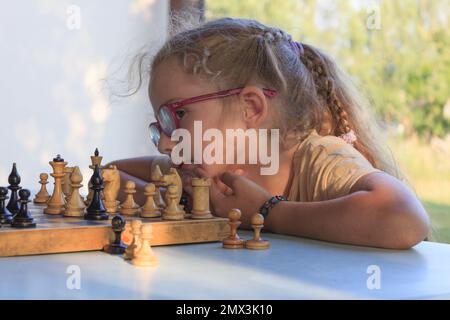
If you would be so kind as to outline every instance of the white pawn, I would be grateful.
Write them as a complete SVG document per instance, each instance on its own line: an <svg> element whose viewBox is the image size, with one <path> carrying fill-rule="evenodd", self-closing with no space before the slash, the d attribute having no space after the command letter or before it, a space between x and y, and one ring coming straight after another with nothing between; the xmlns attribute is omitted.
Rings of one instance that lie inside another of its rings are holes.
<svg viewBox="0 0 450 320"><path fill-rule="evenodd" d="M140 244L138 248L135 249L134 256L132 260L132 264L136 266L157 266L158 262L154 253L150 245L150 241L152 238L152 224L142 224L141 229Z"/></svg>
<svg viewBox="0 0 450 320"><path fill-rule="evenodd" d="M126 193L126 197L125 201L121 204L120 209L120 213L124 215L134 215L139 214L141 210L139 205L134 201L134 196L133 196L136 192L136 186L134 182L132 181L127 181L126 183L124 192Z"/></svg>
<svg viewBox="0 0 450 320"><path fill-rule="evenodd" d="M154 200L155 192L156 194L155 185L152 183L150 183L145 186L144 190L144 194L147 198L146 203L142 206L142 210L140 216L144 218L149 218L160 217L161 213L158 206L156 204Z"/></svg>
<svg viewBox="0 0 450 320"><path fill-rule="evenodd" d="M125 260L129 260L133 259L135 250L140 246L140 238L142 222L141 220L132 220L131 223L131 232L133 236L133 238L131 244L127 247L125 252L124 254L124 258Z"/></svg>
<svg viewBox="0 0 450 320"><path fill-rule="evenodd" d="M48 184L48 174L46 173L41 173L40 176L40 180L39 182L41 185L40 191L37 193L34 199L34 203L44 204L49 200L50 196L46 188L46 184Z"/></svg>
<svg viewBox="0 0 450 320"><path fill-rule="evenodd" d="M264 224L264 218L261 214L257 213L251 217L251 223L252 227L254 230L254 234L253 239L247 240L245 244L246 249L261 250L267 249L271 246L267 240L263 240L260 236L261 230L263 228Z"/></svg>

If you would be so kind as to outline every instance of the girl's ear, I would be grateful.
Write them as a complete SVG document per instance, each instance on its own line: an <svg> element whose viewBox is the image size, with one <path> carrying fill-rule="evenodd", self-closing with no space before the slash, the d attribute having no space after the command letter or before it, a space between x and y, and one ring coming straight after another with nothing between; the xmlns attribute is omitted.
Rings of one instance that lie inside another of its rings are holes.
<svg viewBox="0 0 450 320"><path fill-rule="evenodd" d="M242 120L245 122L248 128L257 128L261 126L261 123L265 122L268 114L268 104L267 99L263 92L261 88L254 86L245 86L239 95Z"/></svg>

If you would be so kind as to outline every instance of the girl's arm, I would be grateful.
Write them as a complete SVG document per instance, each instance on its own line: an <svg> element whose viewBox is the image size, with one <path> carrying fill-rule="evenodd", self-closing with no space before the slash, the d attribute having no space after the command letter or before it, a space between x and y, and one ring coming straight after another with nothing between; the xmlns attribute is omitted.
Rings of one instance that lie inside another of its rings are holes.
<svg viewBox="0 0 450 320"><path fill-rule="evenodd" d="M268 217L267 224L274 232L301 236L335 242L395 249L406 249L410 248L426 238L430 229L430 224L428 216L422 205L415 195L398 180L386 174L377 172L361 177L353 187L349 195L331 200L319 202L283 202L276 205Z"/></svg>
<svg viewBox="0 0 450 320"><path fill-rule="evenodd" d="M352 189L349 195L331 200L316 202L297 202L291 201L278 203L271 211L265 223L266 229L278 233L305 237L333 242L393 249L408 249L426 238L430 227L428 216L422 205L412 192L398 180L384 173L377 172L366 175L359 179ZM229 209L234 207L239 208L243 211L242 223L244 227L249 227L250 216L258 210L260 205L267 199L268 194L257 185L244 177L227 173L222 176L222 181L233 189L233 195L228 196L219 191L217 187L213 186L211 194L211 199L216 213L222 216L226 216Z"/></svg>

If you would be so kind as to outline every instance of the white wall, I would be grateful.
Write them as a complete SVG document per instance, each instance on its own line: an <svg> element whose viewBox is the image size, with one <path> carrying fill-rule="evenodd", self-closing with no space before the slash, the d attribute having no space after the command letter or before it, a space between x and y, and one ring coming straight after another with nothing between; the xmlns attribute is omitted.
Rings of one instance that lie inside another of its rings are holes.
<svg viewBox="0 0 450 320"><path fill-rule="evenodd" d="M36 190L39 186L37 182L40 172L52 172L48 162L59 152L71 166L78 165L83 172L85 185L91 174L89 169L90 157L96 146L104 157L104 163L115 159L152 154L156 152L148 137L147 125L153 118L145 89L130 99L110 99L110 92L104 89L104 78L110 76L132 54L141 46L152 43L156 49L166 37L168 9L167 0L53 0L1 1L0 13L0 131L1 135L0 162L0 186L6 186L12 163L16 162L22 178L21 186Z"/></svg>

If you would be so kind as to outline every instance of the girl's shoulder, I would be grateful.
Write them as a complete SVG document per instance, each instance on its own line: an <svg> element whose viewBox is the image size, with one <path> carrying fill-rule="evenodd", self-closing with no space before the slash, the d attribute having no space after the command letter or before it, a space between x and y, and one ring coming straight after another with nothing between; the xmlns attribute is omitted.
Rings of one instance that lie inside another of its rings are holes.
<svg viewBox="0 0 450 320"><path fill-rule="evenodd" d="M342 196L347 195L356 181L363 176L369 173L380 171L379 169L374 168L371 164L359 151L339 137L327 135L322 137L314 130L299 146L294 156L293 162L294 170L294 177L291 189L289 195L289 199L297 201L322 201L336 198Z"/></svg>
<svg viewBox="0 0 450 320"><path fill-rule="evenodd" d="M338 155L353 155L358 154L362 156L354 147L343 140L342 138L330 135L323 135L318 134L316 130L313 130L302 142L299 146L296 152L295 157L302 157L313 154L326 156L331 154Z"/></svg>

